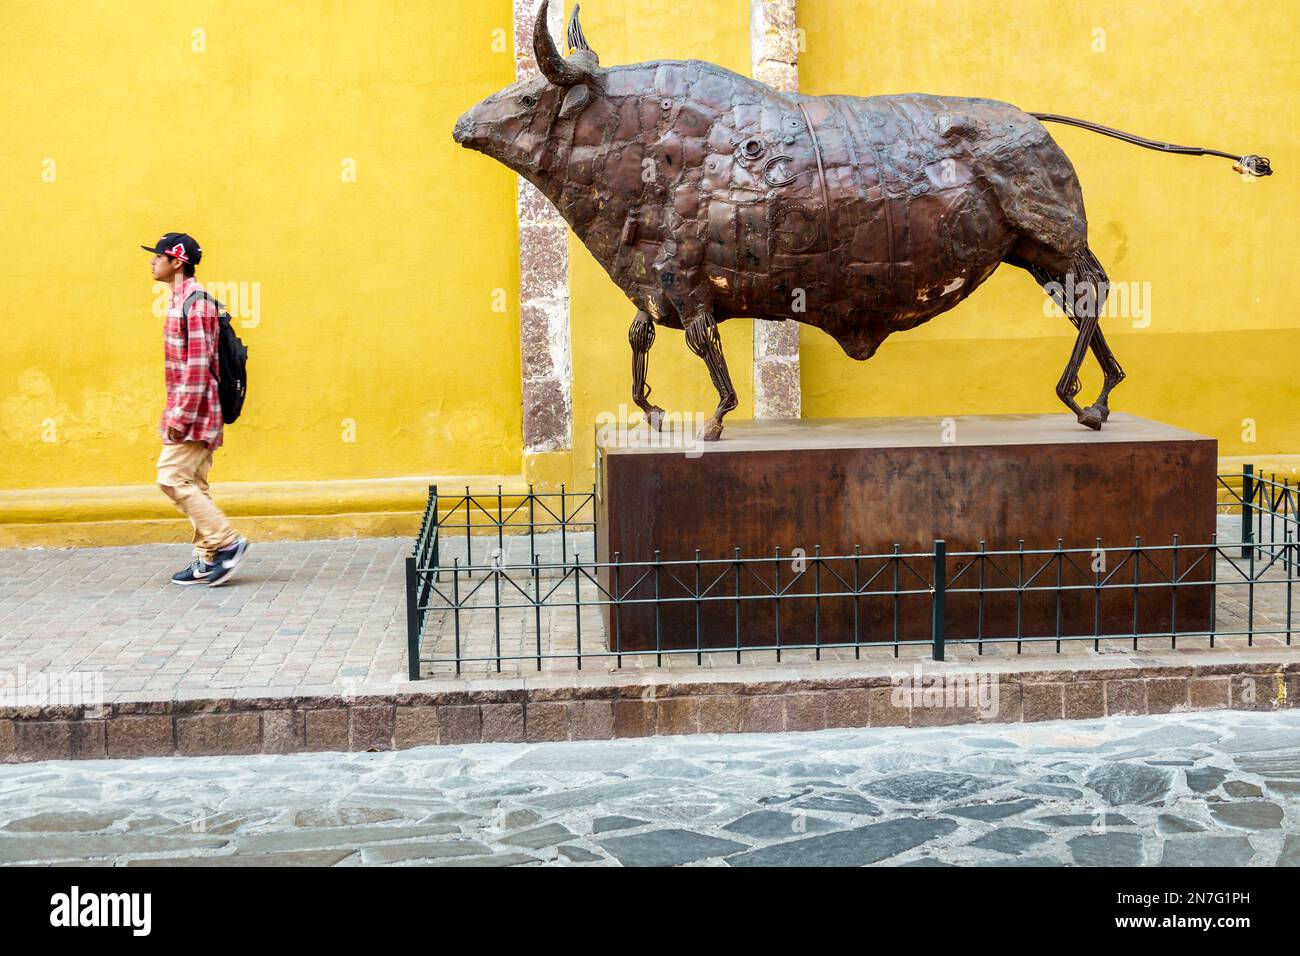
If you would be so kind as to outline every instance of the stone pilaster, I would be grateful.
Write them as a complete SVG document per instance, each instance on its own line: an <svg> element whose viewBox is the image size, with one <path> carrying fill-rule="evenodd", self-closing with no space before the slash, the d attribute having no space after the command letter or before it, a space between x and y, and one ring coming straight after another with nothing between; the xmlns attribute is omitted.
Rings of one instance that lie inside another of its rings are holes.
<svg viewBox="0 0 1300 956"><path fill-rule="evenodd" d="M799 418L801 414L799 358L799 324L793 321L777 322L754 320L753 381L754 403L754 419L778 419ZM798 92L798 42L795 24L796 0L750 0L751 73L755 78L781 91Z"/></svg>
<svg viewBox="0 0 1300 956"><path fill-rule="evenodd" d="M524 451L526 455L567 450L572 447L571 352L570 347L567 224L540 192L521 177L518 181L517 204L520 264L520 314ZM537 73L532 43L537 0L514 0L515 71L517 80ZM553 3L549 9L550 27L554 36L562 36L562 3Z"/></svg>

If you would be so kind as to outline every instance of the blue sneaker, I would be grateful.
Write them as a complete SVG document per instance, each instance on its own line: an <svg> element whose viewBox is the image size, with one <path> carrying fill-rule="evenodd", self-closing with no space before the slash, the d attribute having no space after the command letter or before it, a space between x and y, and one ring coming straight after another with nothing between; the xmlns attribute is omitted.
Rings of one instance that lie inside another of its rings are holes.
<svg viewBox="0 0 1300 956"><path fill-rule="evenodd" d="M228 581L244 557L249 546L247 539L241 537L230 547L216 552L212 571L206 579L208 586L217 586Z"/></svg>
<svg viewBox="0 0 1300 956"><path fill-rule="evenodd" d="M196 556L191 564L171 577L171 582L178 585L195 585L208 583L208 579L216 565L208 564Z"/></svg>

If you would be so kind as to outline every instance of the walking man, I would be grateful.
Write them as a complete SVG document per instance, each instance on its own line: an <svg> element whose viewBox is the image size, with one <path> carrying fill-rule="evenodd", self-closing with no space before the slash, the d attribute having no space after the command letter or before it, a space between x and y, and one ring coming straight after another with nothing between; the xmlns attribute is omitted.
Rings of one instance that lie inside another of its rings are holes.
<svg viewBox="0 0 1300 956"><path fill-rule="evenodd" d="M174 584L215 586L228 581L248 550L248 541L236 532L211 498L207 479L215 451L223 442L223 419L218 390L218 312L214 301L203 293L193 273L203 254L197 242L185 233L167 233L153 246L140 247L154 254L151 264L153 279L170 285L171 290L164 330L164 357L167 400L161 423L162 450L157 463L157 482L160 488L193 523L194 561L170 578Z"/></svg>

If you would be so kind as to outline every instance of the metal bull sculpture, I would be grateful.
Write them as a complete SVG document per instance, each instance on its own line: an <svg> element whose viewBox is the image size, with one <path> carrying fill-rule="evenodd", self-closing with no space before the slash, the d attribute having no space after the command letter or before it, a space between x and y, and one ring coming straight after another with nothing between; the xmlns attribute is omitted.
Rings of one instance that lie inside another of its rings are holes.
<svg viewBox="0 0 1300 956"><path fill-rule="evenodd" d="M1005 262L1023 268L1054 297L1078 332L1056 393L1084 425L1099 430L1109 414L1108 394L1125 376L1098 325L1109 282L1090 248L1082 194L1072 163L1044 128L1043 121L1072 124L1152 149L1235 159L1237 171L1261 177L1271 173L1267 159L1155 142L1080 120L1030 112L993 100L912 94L869 97L789 95L705 61L666 61L602 68L583 36L575 7L568 27L569 57L561 55L546 25L548 0L542 0L532 41L541 72L485 99L456 122L454 139L509 166L541 190L638 309L629 334L633 355L633 399L657 427L664 412L650 402L645 368L656 324L684 330L689 348L704 360L721 399L702 436L715 441L736 402L716 324L734 316L799 321L826 330L854 359L869 359L889 334L914 327L956 306ZM1104 372L1104 385L1093 405L1080 408L1078 370L1090 348Z"/></svg>

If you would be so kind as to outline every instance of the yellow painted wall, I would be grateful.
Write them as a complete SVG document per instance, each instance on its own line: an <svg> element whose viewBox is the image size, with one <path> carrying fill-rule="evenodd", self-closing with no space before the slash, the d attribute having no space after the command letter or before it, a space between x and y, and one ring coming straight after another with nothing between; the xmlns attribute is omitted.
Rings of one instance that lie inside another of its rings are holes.
<svg viewBox="0 0 1300 956"><path fill-rule="evenodd" d="M920 92L995 98L1035 111L1077 116L1158 140L1270 156L1278 174L1264 180L1242 181L1224 158L1169 156L1069 127L1047 126L1076 166L1088 210L1090 242L1114 282L1151 283L1151 324L1142 329L1117 316L1102 325L1129 378L1114 392L1112 407L1217 436L1222 456L1300 453L1300 312L1294 306L1293 273L1300 244L1294 221L1300 205L1300 129L1291 121L1300 74L1295 48L1300 7L1287 3L1090 0L908 0L798 0L798 22L807 38L799 69L803 92L867 95ZM1042 293L1027 272L1004 266L965 303L915 330L892 336L866 364L850 360L829 337L814 329L802 330L803 409L806 417L1064 411L1053 391L1070 352L1074 331L1065 318L1044 316ZM1101 378L1089 358L1081 398L1091 402ZM1254 419L1257 441L1243 442L1244 419Z"/></svg>
<svg viewBox="0 0 1300 956"><path fill-rule="evenodd" d="M137 248L171 229L190 231L205 248L198 279L260 283L260 320L240 333L250 348L250 398L214 468L214 480L276 481L434 474L517 474L520 466L520 376L514 174L455 146L450 130L461 111L514 79L510 0L409 0L147 3L142 0L10 0L0 6L0 93L5 145L0 150L0 331L0 489L151 483L163 394L161 319L155 317L148 254ZM504 290L505 313L492 312L494 288ZM356 160L356 182L344 182L344 159ZM52 159L56 179L42 180ZM494 29L505 44L493 51Z"/></svg>
<svg viewBox="0 0 1300 956"><path fill-rule="evenodd" d="M161 5L135 0L12 0L0 6L0 100L5 131L0 168L0 490L150 484L163 398L160 329L144 243L173 228L192 231L206 248L199 279L260 284L260 323L240 331L251 350L252 393L243 419L229 429L213 480L274 483L426 475L533 475L522 459L514 174L454 145L449 129L465 108L514 79L509 0L291 0L276 4L231 0ZM1079 130L1051 128L1079 169L1098 254L1116 282L1151 282L1154 320L1143 330L1110 319L1107 333L1131 377L1115 394L1114 407L1217 435L1225 456L1300 453L1299 319L1288 295L1300 174L1296 125L1288 121L1300 71L1291 49L1298 18L1293 4L984 0L799 0L802 89L812 93L934 92L997 97L1031 109L1077 115L1156 138L1268 154L1279 175L1243 184L1223 159L1164 156ZM1052 390L1071 346L1067 321L1043 316L1041 293L1025 273L1007 267L955 311L889 340L869 363L854 363L818 330L803 328L803 408L809 417L1060 410ZM629 304L580 244L570 238L575 449L538 474L581 483L591 480L593 421L630 401ZM606 64L696 56L749 72L749 0L594 0L583 8L585 33ZM669 410L709 412L717 402L704 367L675 332L662 329L649 361L654 400ZM732 319L721 330L740 404L731 421L752 411L751 323ZM1245 418L1256 420L1258 442L1241 441ZM356 160L356 183L342 177L345 159ZM1096 29L1105 30L1106 52L1092 52Z"/></svg>
<svg viewBox="0 0 1300 956"><path fill-rule="evenodd" d="M631 354L626 335L636 310L571 231L569 244L573 380L574 442L570 480L586 485L593 481L594 427L599 414L617 415L620 404L639 417L640 413L631 402ZM656 59L707 59L747 76L750 72L749 0L718 0L690 5L688 14L678 5L657 0L599 0L581 5L584 34L605 65L633 63ZM659 327L649 361L647 379L653 391L650 399L670 412L710 414L719 402L703 361L688 350L682 332ZM726 418L727 422L752 418L752 321L732 318L719 326L727 364L741 405Z"/></svg>

